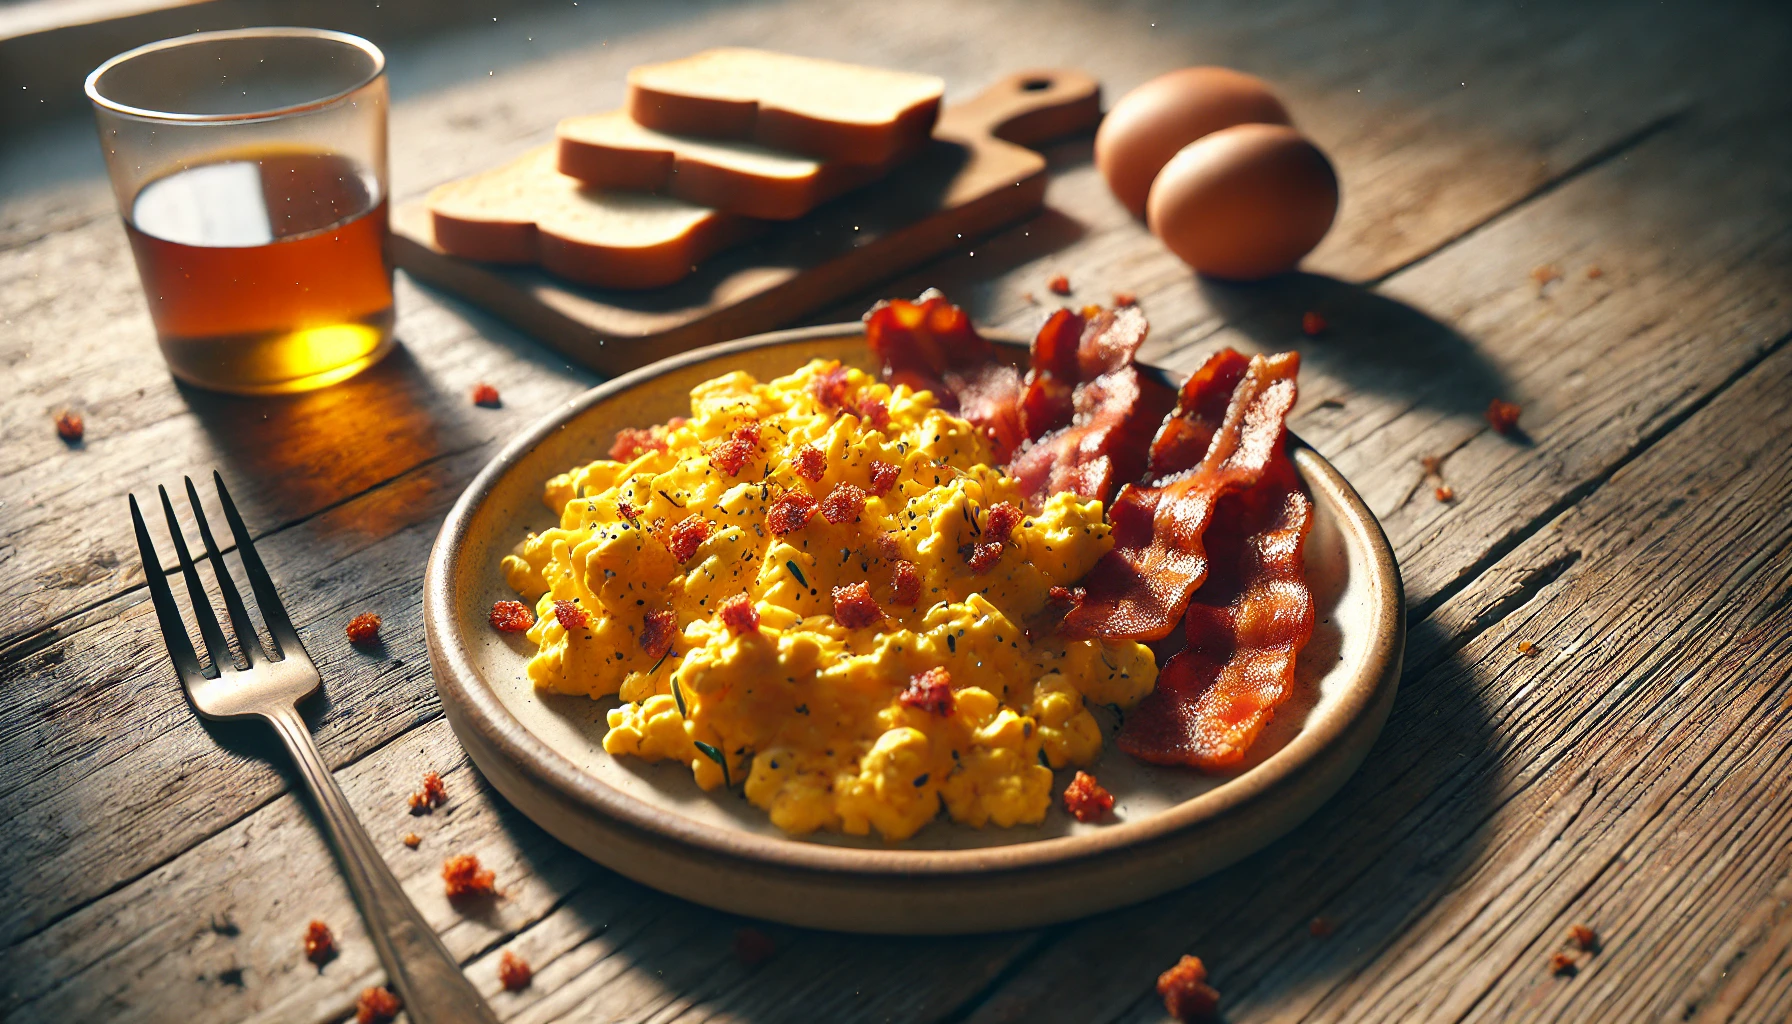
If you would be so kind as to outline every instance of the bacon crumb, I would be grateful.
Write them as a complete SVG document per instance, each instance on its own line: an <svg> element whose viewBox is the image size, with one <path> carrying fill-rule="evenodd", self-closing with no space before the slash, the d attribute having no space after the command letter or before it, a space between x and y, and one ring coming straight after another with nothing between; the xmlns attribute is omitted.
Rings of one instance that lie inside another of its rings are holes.
<svg viewBox="0 0 1792 1024"><path fill-rule="evenodd" d="M1327 330L1329 324L1321 315L1313 311L1307 311L1302 315L1301 324L1303 333L1309 336L1317 336Z"/></svg>
<svg viewBox="0 0 1792 1024"><path fill-rule="evenodd" d="M641 510L625 499L617 502L617 512L620 518L631 523L638 521L641 515Z"/></svg>
<svg viewBox="0 0 1792 1024"><path fill-rule="evenodd" d="M416 833L411 832L406 834L401 838L401 842L408 848L413 849L417 849L422 841L422 837Z"/></svg>
<svg viewBox="0 0 1792 1024"><path fill-rule="evenodd" d="M805 445L796 452L791 460L793 469L798 475L812 482L819 481L826 472L827 464L826 455L820 450L811 445Z"/></svg>
<svg viewBox="0 0 1792 1024"><path fill-rule="evenodd" d="M422 790L409 796L408 803L413 814L427 813L446 802L445 786L438 773L431 771L422 778Z"/></svg>
<svg viewBox="0 0 1792 1024"><path fill-rule="evenodd" d="M1024 520L1024 515L1018 507L1010 502L1000 502L990 508L987 514L987 520L983 535L986 542L1005 542L1009 540L1015 527Z"/></svg>
<svg viewBox="0 0 1792 1024"><path fill-rule="evenodd" d="M80 413L69 410L62 410L54 417L54 424L58 437L67 442L80 442L84 437L84 418Z"/></svg>
<svg viewBox="0 0 1792 1024"><path fill-rule="evenodd" d="M363 612L352 618L345 628L345 634L350 642L359 645L369 644L376 640L382 621L378 614L371 612Z"/></svg>
<svg viewBox="0 0 1792 1024"><path fill-rule="evenodd" d="M1455 497L1455 493L1452 487L1448 485L1440 485L1434 489L1434 496L1437 501L1446 503L1454 501Z"/></svg>
<svg viewBox="0 0 1792 1024"><path fill-rule="evenodd" d="M473 387L471 394L471 399L474 405L490 408L497 408L501 406L500 393L496 387L488 383L480 382Z"/></svg>
<svg viewBox="0 0 1792 1024"><path fill-rule="evenodd" d="M774 536L782 537L806 525L820 504L813 496L801 491L790 491L775 500L767 510L767 524Z"/></svg>
<svg viewBox="0 0 1792 1024"><path fill-rule="evenodd" d="M1320 916L1312 919L1309 925L1309 935L1315 938L1328 938L1335 932L1335 923L1329 918Z"/></svg>
<svg viewBox="0 0 1792 1024"><path fill-rule="evenodd" d="M1589 953L1597 953L1599 949L1599 939L1595 930L1588 926L1577 924L1571 926L1569 930L1569 938L1577 947Z"/></svg>
<svg viewBox="0 0 1792 1024"><path fill-rule="evenodd" d="M640 645L649 657L657 660L663 657L669 652L677 632L676 615L670 611L662 610L645 613L642 631L640 637Z"/></svg>
<svg viewBox="0 0 1792 1024"><path fill-rule="evenodd" d="M718 612L722 622L732 635L739 636L757 632L760 625L760 616L750 596L744 593L723 601L718 607Z"/></svg>
<svg viewBox="0 0 1792 1024"><path fill-rule="evenodd" d="M1534 267L1530 273L1530 277L1540 290L1545 286L1561 277L1560 272L1552 265L1545 264Z"/></svg>
<svg viewBox="0 0 1792 1024"><path fill-rule="evenodd" d="M1056 295L1065 296L1071 294L1072 289L1068 277L1062 273L1051 277L1047 284L1047 288Z"/></svg>
<svg viewBox="0 0 1792 1024"><path fill-rule="evenodd" d="M847 368L836 363L819 373L810 383L810 390L819 403L830 408L840 408L844 406L849 375Z"/></svg>
<svg viewBox="0 0 1792 1024"><path fill-rule="evenodd" d="M357 1024L386 1024L394 1019L403 1007L398 997L384 987L364 988L357 1001L355 1020Z"/></svg>
<svg viewBox="0 0 1792 1024"><path fill-rule="evenodd" d="M907 560L897 560L892 568L891 581L892 603L902 606L913 606L919 599L923 586L922 578L915 563Z"/></svg>
<svg viewBox="0 0 1792 1024"><path fill-rule="evenodd" d="M848 629L866 628L882 621L885 614L872 596L868 583L862 581L850 585L832 588L835 620Z"/></svg>
<svg viewBox="0 0 1792 1024"><path fill-rule="evenodd" d="M1127 291L1123 291L1114 293L1112 301L1115 308L1127 308L1137 305L1137 298L1134 293Z"/></svg>
<svg viewBox="0 0 1792 1024"><path fill-rule="evenodd" d="M998 540L980 543L963 545L960 550L967 564L974 574L980 575L988 572L998 564L1004 547Z"/></svg>
<svg viewBox="0 0 1792 1024"><path fill-rule="evenodd" d="M830 494L821 502L820 509L825 519L830 523L837 525L858 519L864 509L867 496L865 491L855 485L844 483L836 486Z"/></svg>
<svg viewBox="0 0 1792 1024"><path fill-rule="evenodd" d="M623 462L631 461L645 451L667 451L668 445L665 438L650 428L625 428L618 431L614 442L608 454L611 460Z"/></svg>
<svg viewBox="0 0 1792 1024"><path fill-rule="evenodd" d="M1419 461L1425 473L1432 476L1441 476L1441 471L1443 460L1442 456L1432 455L1421 456Z"/></svg>
<svg viewBox="0 0 1792 1024"><path fill-rule="evenodd" d="M715 446L709 453L710 462L716 468L730 477L737 476L758 452L760 433L758 423L751 423L736 428L727 440Z"/></svg>
<svg viewBox="0 0 1792 1024"><path fill-rule="evenodd" d="M1590 265L1585 272L1585 276L1589 279L1600 279L1603 275L1603 270L1597 265Z"/></svg>
<svg viewBox="0 0 1792 1024"><path fill-rule="evenodd" d="M1527 640L1521 641L1516 645L1518 653L1526 658L1535 657L1540 653L1538 647L1532 642Z"/></svg>
<svg viewBox="0 0 1792 1024"><path fill-rule="evenodd" d="M699 516L693 515L687 517L662 537L663 542L676 561L681 564L690 560L695 554L699 546L710 536L712 524Z"/></svg>
<svg viewBox="0 0 1792 1024"><path fill-rule="evenodd" d="M490 895L495 893L494 883L495 877L494 872L488 869L482 869L478 858L471 854L460 854L448 858L444 863L442 871L447 896L452 899L476 895Z"/></svg>
<svg viewBox="0 0 1792 1024"><path fill-rule="evenodd" d="M955 700L948 671L942 667L934 667L913 676L908 685L896 698L902 706L943 716L952 715L955 709Z"/></svg>
<svg viewBox="0 0 1792 1024"><path fill-rule="evenodd" d="M554 604L554 616L564 630L569 631L585 627L589 621L589 614L575 602L570 600L557 600Z"/></svg>
<svg viewBox="0 0 1792 1024"><path fill-rule="evenodd" d="M1495 398L1490 403L1485 416L1493 429L1502 434L1511 434L1516 428L1523 408L1518 404Z"/></svg>
<svg viewBox="0 0 1792 1024"><path fill-rule="evenodd" d="M1062 795L1065 808L1080 822L1088 823L1098 820L1113 810L1115 800L1111 793L1099 784L1094 776L1079 770Z"/></svg>
<svg viewBox="0 0 1792 1024"><path fill-rule="evenodd" d="M1578 966L1571 955L1561 952L1557 952L1552 955L1549 962L1551 973L1557 976L1566 977L1571 977L1578 973Z"/></svg>
<svg viewBox="0 0 1792 1024"><path fill-rule="evenodd" d="M1219 993L1206 983L1207 972L1201 959L1184 954L1175 966L1159 975L1156 987L1169 1014L1180 1022L1194 1022L1210 1019L1216 1011L1219 1003Z"/></svg>
<svg viewBox="0 0 1792 1024"><path fill-rule="evenodd" d="M773 939L759 928L743 927L734 932L733 949L734 955L741 964L749 968L756 968L770 959L776 953L776 947Z"/></svg>
<svg viewBox="0 0 1792 1024"><path fill-rule="evenodd" d="M859 417L875 429L884 430L888 426L890 419L889 410L887 404L879 398L864 398L859 402L856 410Z"/></svg>
<svg viewBox="0 0 1792 1024"><path fill-rule="evenodd" d="M318 920L311 920L307 926L303 942L306 959L320 968L338 955L333 934L327 925Z"/></svg>
<svg viewBox="0 0 1792 1024"><path fill-rule="evenodd" d="M507 991L516 992L528 987L532 979L533 971L529 964L510 950L505 950L501 955L498 971L498 977L503 988Z"/></svg>
<svg viewBox="0 0 1792 1024"><path fill-rule="evenodd" d="M898 466L879 460L875 460L870 464L869 471L870 494L880 496L889 491L899 478L901 470Z"/></svg>
<svg viewBox="0 0 1792 1024"><path fill-rule="evenodd" d="M875 555L887 561L893 561L902 557L902 551L899 537L896 533L885 531L873 538L872 545Z"/></svg>
<svg viewBox="0 0 1792 1024"><path fill-rule="evenodd" d="M535 618L532 612L520 602L512 600L505 600L494 603L489 619L492 626L502 632L517 633L525 632L534 625Z"/></svg>

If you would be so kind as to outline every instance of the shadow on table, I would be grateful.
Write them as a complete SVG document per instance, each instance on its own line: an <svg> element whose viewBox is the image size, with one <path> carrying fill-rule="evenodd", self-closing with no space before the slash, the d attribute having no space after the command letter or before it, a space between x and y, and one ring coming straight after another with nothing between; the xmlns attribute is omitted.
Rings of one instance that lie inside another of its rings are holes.
<svg viewBox="0 0 1792 1024"><path fill-rule="evenodd" d="M1228 322L1217 338L1237 332L1265 351L1300 350L1304 376L1323 375L1361 391L1400 397L1414 404L1448 413L1481 415L1491 399L1508 394L1508 381L1471 341L1451 327L1410 306L1360 285L1315 274L1291 273L1264 282L1236 283L1200 278L1196 283L1204 298ZM1325 322L1317 336L1305 334L1302 318L1311 311Z"/></svg>

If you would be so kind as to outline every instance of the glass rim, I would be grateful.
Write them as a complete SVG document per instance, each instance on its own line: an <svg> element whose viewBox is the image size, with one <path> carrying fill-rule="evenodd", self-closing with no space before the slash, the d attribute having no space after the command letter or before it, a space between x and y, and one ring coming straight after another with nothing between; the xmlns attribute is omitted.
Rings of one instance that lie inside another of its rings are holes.
<svg viewBox="0 0 1792 1024"><path fill-rule="evenodd" d="M377 80L385 72L385 55L375 44L359 36L333 30L296 27L262 27L198 32L144 44L111 57L90 72L85 81L85 94L95 106L112 113L147 121L190 123L240 123L266 120L318 110L332 105ZM179 113L132 106L107 97L98 88L99 79L107 72L128 61L152 53L205 41L270 37L326 39L360 50L373 60L368 74L349 86L324 96L294 104L241 113L219 114Z"/></svg>

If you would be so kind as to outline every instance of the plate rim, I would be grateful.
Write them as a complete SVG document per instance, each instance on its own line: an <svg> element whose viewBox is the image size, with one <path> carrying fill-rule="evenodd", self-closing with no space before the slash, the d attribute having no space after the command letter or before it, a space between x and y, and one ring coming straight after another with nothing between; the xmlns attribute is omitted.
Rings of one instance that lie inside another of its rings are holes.
<svg viewBox="0 0 1792 1024"><path fill-rule="evenodd" d="M1381 686L1397 686L1405 634L1403 583L1390 545L1377 519L1343 475L1290 430L1287 438L1298 469L1310 488L1321 484L1337 498L1347 524L1369 540L1375 632L1337 708L1318 729L1304 732L1245 774L1147 818L1116 823L1098 831L970 849L870 849L836 846L712 825L663 810L598 780L529 731L504 705L473 664L466 638L454 629L452 581L460 564L461 543L476 511L502 477L533 448L583 412L654 377L758 348L863 335L863 322L844 322L769 332L679 353L608 380L554 407L503 446L468 484L448 513L429 554L424 577L423 618L433 677L441 702L458 704L457 724L465 723L508 762L583 810L644 836L677 842L697 852L778 869L883 879L920 876L937 880L1065 866L1127 850L1155 848L1229 817L1245 815L1300 776L1336 742L1348 736L1385 698ZM1158 366L1140 363L1141 368L1175 385L1177 378ZM984 332L1004 347L1025 345L1014 338Z"/></svg>

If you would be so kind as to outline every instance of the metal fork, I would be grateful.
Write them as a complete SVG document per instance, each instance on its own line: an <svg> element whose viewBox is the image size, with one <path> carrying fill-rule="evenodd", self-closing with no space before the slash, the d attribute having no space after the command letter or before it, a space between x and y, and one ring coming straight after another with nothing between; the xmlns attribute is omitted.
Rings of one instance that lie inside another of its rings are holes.
<svg viewBox="0 0 1792 1024"><path fill-rule="evenodd" d="M327 832L386 971L412 1021L418 1024L496 1024L496 1017L408 898L354 815L296 709L296 703L317 690L322 678L302 645L219 473L213 472L219 498L275 649L265 651L217 546L191 479L184 477L187 496L231 622L244 667L239 666L221 630L165 488L157 488L212 670L208 675L194 651L134 495L130 505L145 576L172 661L197 712L211 719L258 717L273 726L299 768L327 826Z"/></svg>

